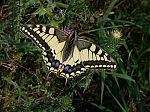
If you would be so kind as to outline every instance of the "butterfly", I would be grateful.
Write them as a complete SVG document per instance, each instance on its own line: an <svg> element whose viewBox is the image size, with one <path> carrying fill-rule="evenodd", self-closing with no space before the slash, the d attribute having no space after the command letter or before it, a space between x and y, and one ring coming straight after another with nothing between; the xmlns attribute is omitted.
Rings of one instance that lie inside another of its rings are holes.
<svg viewBox="0 0 150 112"><path fill-rule="evenodd" d="M98 46L88 40L83 38L83 36L80 37L76 35L76 33L69 34L57 28L52 27L44 25L25 25L21 26L21 32L25 34L27 36L40 48L42 52L43 58L50 72L53 73L59 74L59 75L68 79L68 78L72 78L79 75L84 73L89 69L114 69L116 68L116 64L114 60L108 53Z"/></svg>

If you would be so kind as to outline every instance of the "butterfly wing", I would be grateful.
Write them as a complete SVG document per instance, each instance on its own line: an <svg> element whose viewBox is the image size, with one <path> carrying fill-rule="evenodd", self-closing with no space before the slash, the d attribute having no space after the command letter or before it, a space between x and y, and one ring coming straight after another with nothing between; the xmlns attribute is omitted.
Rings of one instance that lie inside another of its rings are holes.
<svg viewBox="0 0 150 112"><path fill-rule="evenodd" d="M108 54L108 53L99 47L92 43L87 40L82 39L78 39L77 44L77 46L80 52L80 57L82 61L83 66L86 68L101 69L114 69L116 68L116 64L112 57L109 55Z"/></svg>

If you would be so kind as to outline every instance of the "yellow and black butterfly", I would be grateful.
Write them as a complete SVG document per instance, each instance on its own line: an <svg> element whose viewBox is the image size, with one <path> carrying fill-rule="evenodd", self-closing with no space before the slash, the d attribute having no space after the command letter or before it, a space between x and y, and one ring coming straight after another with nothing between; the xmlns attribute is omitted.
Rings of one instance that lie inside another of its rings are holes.
<svg viewBox="0 0 150 112"><path fill-rule="evenodd" d="M43 25L23 25L25 26L21 26L21 31L26 35L33 40L36 45L42 50L42 54L45 61L48 67L50 72L60 74L60 76L62 76L66 78L72 78L79 75L83 73L88 69L114 69L116 68L116 64L112 57L102 49L91 42L83 38L76 35L70 35L61 30L56 28Z"/></svg>

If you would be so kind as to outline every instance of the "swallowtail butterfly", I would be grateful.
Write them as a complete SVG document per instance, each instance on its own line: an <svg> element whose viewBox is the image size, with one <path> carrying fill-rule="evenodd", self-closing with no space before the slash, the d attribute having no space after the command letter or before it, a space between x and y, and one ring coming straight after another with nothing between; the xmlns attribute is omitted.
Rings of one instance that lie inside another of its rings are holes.
<svg viewBox="0 0 150 112"><path fill-rule="evenodd" d="M114 69L116 68L116 64L112 57L102 49L96 45L89 41L81 37L70 35L56 28L43 25L23 25L25 26L21 26L21 32L23 33L31 39L42 51L43 58L47 65L50 72L60 74L60 76L62 76L66 78L72 78L79 75L83 73L88 69Z"/></svg>

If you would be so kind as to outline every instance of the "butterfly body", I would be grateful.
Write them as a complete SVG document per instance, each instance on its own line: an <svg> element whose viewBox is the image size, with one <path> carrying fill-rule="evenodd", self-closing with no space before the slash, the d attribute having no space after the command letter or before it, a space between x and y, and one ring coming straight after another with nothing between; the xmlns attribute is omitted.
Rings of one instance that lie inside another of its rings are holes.
<svg viewBox="0 0 150 112"><path fill-rule="evenodd" d="M21 31L30 38L31 38L36 45L42 50L43 58L46 63L48 67L50 72L56 73L66 78L71 78L75 76L79 75L85 72L86 72L86 70L90 68L95 69L114 69L116 68L116 64L114 60L102 49L89 41L82 38L83 37L79 38L78 37L75 32L72 32L71 35L68 34L56 28L46 26L42 25L26 25L21 27Z"/></svg>

